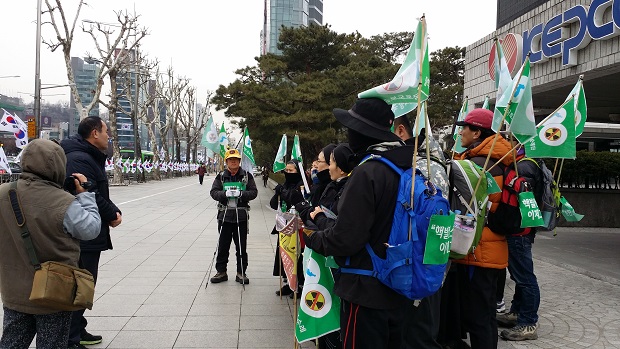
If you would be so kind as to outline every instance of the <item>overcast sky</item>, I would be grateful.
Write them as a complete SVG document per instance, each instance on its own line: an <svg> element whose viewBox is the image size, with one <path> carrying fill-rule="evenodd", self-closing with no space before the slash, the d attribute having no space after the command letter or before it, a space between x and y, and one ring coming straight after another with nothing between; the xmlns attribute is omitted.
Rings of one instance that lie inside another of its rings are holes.
<svg viewBox="0 0 620 349"><path fill-rule="evenodd" d="M140 15L140 24L148 28L150 35L143 39L141 49L151 58L158 58L163 69L171 64L178 75L188 77L198 91L198 102L205 104L207 90L214 90L221 84L227 85L236 79L234 70L255 64L254 57L259 54L264 2L260 0L181 0L169 1L145 0L88 0L79 18L111 23L116 23L115 11L127 9ZM324 0L324 22L331 25L332 30L341 33L359 32L365 37L390 32L415 30L417 18L426 13L429 36L429 47L431 51L450 46L466 46L495 30L496 16L496 0L424 0ZM19 74L20 78L0 78L0 93L15 97L20 96L27 102L31 101L34 87L36 28L36 0L2 1L2 27L0 37L0 77ZM41 80L43 84L67 84L66 70L61 51L52 52L43 44L41 52ZM83 56L88 52L94 52L92 39L80 29L76 29L72 56ZM69 88L42 90L43 99L47 102L69 101ZM73 20L77 0L63 0L62 4ZM46 40L54 37L51 25L43 25L42 35ZM217 113L216 121L224 120L223 114ZM43 22L50 18L44 15Z"/></svg>

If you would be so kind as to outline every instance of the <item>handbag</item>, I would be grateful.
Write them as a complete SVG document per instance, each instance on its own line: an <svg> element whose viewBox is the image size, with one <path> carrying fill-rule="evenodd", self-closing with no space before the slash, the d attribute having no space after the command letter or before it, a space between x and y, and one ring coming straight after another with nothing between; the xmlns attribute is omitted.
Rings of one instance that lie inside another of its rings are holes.
<svg viewBox="0 0 620 349"><path fill-rule="evenodd" d="M89 271L55 261L39 262L30 234L25 223L25 217L22 213L16 189L18 182L13 182L9 191L9 195L14 214L18 225L21 229L21 236L31 263L35 270L32 287L29 299L32 303L60 311L74 311L84 309L92 309L94 297L94 290L95 284L93 275Z"/></svg>

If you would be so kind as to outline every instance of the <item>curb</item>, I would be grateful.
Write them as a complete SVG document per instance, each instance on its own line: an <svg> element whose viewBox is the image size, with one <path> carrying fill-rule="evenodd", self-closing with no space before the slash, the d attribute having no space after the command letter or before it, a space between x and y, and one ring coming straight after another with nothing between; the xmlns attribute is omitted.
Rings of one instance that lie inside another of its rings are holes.
<svg viewBox="0 0 620 349"><path fill-rule="evenodd" d="M618 279L590 271L586 269L565 263L550 258L544 257L537 257L539 256L533 258L567 270L581 274L594 279L612 284L620 287L620 279Z"/></svg>

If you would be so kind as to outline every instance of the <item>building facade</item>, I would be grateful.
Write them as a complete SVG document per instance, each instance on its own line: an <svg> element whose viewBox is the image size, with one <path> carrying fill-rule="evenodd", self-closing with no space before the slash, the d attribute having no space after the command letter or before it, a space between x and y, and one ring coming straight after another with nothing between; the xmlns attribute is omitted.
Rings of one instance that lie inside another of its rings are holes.
<svg viewBox="0 0 620 349"><path fill-rule="evenodd" d="M323 21L323 0L265 0L264 25L261 35L261 54L271 53L276 54L281 54L277 47L281 26L297 28L313 24L322 25Z"/></svg>
<svg viewBox="0 0 620 349"><path fill-rule="evenodd" d="M80 97L83 106L87 106L92 102L94 93L97 87L97 77L100 69L96 63L90 64L78 57L71 57L71 65L75 80L76 88ZM70 107L73 112L72 118L69 122L69 129L68 131L70 135L77 134L77 130L80 120L81 111L76 110L75 102L72 96L70 98ZM99 116L99 107L97 102L88 113L89 116Z"/></svg>
<svg viewBox="0 0 620 349"><path fill-rule="evenodd" d="M581 74L583 78L588 107L587 124L583 135L578 138L578 149L620 151L620 100L618 96L620 89L620 0L566 0L526 1L517 3L509 0L498 0L498 29L466 47L464 95L469 97L470 105L480 106L487 95L494 104L496 91L489 69L490 55L495 37L505 42L504 49L513 77L530 52L533 102L537 120L542 119L562 104ZM513 64L509 60L514 57Z"/></svg>

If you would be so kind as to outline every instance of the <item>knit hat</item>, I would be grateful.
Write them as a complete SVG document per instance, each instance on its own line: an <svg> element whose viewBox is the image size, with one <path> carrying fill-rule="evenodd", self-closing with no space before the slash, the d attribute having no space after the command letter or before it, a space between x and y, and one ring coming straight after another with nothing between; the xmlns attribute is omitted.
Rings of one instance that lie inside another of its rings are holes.
<svg viewBox="0 0 620 349"><path fill-rule="evenodd" d="M350 173L356 165L355 157L353 152L348 143L341 143L333 150L332 154L336 162L337 167L341 169L344 173Z"/></svg>

